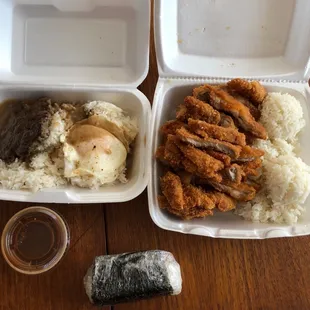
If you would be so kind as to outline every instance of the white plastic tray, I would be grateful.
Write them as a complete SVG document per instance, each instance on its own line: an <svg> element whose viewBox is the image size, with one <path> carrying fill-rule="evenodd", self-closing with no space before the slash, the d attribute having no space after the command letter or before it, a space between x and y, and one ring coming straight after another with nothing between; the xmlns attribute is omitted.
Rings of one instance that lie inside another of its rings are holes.
<svg viewBox="0 0 310 310"><path fill-rule="evenodd" d="M148 72L149 56L150 2L145 0L0 0L0 101L10 98L18 98L46 96L58 100L105 100L113 103L139 119L139 131L128 165L128 183L102 187L98 190L89 190L71 186L57 189L46 189L36 193L25 191L5 190L0 188L0 199L6 200L51 203L93 203L122 202L135 198L145 189L148 179L149 135L151 112L149 100L135 88L143 81Z"/></svg>
<svg viewBox="0 0 310 310"><path fill-rule="evenodd" d="M295 225L262 224L246 221L232 213L217 213L212 217L185 221L169 214L159 208L157 198L160 193L159 178L162 172L162 167L154 158L154 153L162 141L157 129L166 121L175 117L175 109L191 91L193 87L206 83L222 83L233 77L239 77L260 79L269 91L283 91L292 94L301 102L307 123L301 139L301 157L306 163L310 164L310 128L308 105L310 101L310 92L305 78L309 76L310 36L310 2L303 0L292 1L288 0L234 0L197 0L193 1L179 0L165 1L157 0L155 7L155 34L160 76L154 97L151 133L153 133L151 150L153 155L151 159L151 179L148 187L149 207L151 218L161 228L174 231L213 237L229 238L256 239L310 234L310 198L306 202L307 211L301 222Z"/></svg>

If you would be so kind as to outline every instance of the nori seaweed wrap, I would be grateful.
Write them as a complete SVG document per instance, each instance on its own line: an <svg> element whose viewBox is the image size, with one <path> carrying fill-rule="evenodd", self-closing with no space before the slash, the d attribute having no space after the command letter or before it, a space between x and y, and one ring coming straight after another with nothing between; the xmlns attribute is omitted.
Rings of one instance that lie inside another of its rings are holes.
<svg viewBox="0 0 310 310"><path fill-rule="evenodd" d="M84 278L84 283L87 295L92 303L99 306L115 304L132 300L148 298L160 295L175 295L180 293L182 288L182 281L180 267L170 252L156 250L115 255L108 255L96 257Z"/></svg>

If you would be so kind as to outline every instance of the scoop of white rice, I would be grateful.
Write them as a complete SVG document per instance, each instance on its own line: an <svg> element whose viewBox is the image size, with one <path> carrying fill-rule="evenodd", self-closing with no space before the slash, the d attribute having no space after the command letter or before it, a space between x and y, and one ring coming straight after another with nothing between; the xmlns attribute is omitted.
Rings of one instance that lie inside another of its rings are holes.
<svg viewBox="0 0 310 310"><path fill-rule="evenodd" d="M52 188L59 187L66 184L66 180L62 177L58 171L58 166L51 162L47 153L43 153L33 158L30 164L31 168L28 168L25 163L23 163L17 160L13 163L9 165L5 164L6 163L0 160L0 183L4 188L17 190L18 189L27 189L35 192L41 189L46 188Z"/></svg>
<svg viewBox="0 0 310 310"><path fill-rule="evenodd" d="M261 191L254 199L253 201L241 204L240 207L236 209L236 214L248 220L255 222L259 222L264 223L268 222L277 223L283 223L292 224L297 222L304 212L304 209L301 205L297 204L284 205L284 204L277 205L273 205L271 200L267 197L267 193Z"/></svg>
<svg viewBox="0 0 310 310"><path fill-rule="evenodd" d="M295 147L291 144L282 139L267 140L258 139L254 142L253 146L262 150L265 152L264 157L264 159L269 160L276 158L281 155L295 155L294 148Z"/></svg>
<svg viewBox="0 0 310 310"><path fill-rule="evenodd" d="M269 139L265 140L258 139L254 142L254 146L265 151L263 159L263 177L261 181L262 189L256 197L252 201L242 204L237 208L236 213L248 220L256 222L265 222L286 223L291 224L297 222L304 212L304 208L303 204L310 193L310 167L303 162L302 159L296 156L298 144L297 145L298 134L305 125L305 121L303 118L303 112L300 104L292 95L277 93L270 93L261 106L262 115L260 120L266 128Z"/></svg>
<svg viewBox="0 0 310 310"><path fill-rule="evenodd" d="M291 143L295 142L297 135L305 125L305 121L303 118L303 111L300 102L294 97L288 94L274 93L269 93L264 101L262 105L260 122L264 125L268 133L269 139L273 139L277 138L285 140Z"/></svg>
<svg viewBox="0 0 310 310"><path fill-rule="evenodd" d="M268 196L274 204L279 204L286 205L294 203L303 204L310 193L310 167L305 164L300 158L289 155L282 155L273 160L266 160L264 163L264 173L265 185L268 189Z"/></svg>

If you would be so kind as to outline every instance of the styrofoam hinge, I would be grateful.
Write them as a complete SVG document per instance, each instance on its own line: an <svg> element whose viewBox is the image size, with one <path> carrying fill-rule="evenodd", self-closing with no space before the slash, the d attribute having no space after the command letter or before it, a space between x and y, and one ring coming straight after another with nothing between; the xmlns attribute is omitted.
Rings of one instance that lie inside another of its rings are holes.
<svg viewBox="0 0 310 310"><path fill-rule="evenodd" d="M189 76L173 76L165 77L159 76L159 79L164 80L173 80L194 81L198 82L219 83L224 83L230 81L230 80L235 77L228 78L224 77L209 77ZM289 80L283 79L279 80L264 78L244 78L245 80L254 81L252 80L257 80L264 83L275 83L280 84L286 83L303 84L307 83L307 80Z"/></svg>

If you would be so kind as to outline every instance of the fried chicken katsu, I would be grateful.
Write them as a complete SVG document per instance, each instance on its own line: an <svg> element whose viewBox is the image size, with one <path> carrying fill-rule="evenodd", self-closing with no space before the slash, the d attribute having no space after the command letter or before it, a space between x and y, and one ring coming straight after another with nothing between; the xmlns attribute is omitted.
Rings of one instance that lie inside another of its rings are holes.
<svg viewBox="0 0 310 310"><path fill-rule="evenodd" d="M169 120L171 121L167 121L160 129L160 132L165 136L170 135L168 134L174 135L176 134L176 130L182 128L182 127L186 127L186 124L180 121L176 120Z"/></svg>
<svg viewBox="0 0 310 310"><path fill-rule="evenodd" d="M265 89L258 81L253 81L251 82L238 78L232 80L227 83L227 87L231 90L232 90L247 98L254 104L257 106L261 104L267 95L267 93Z"/></svg>
<svg viewBox="0 0 310 310"><path fill-rule="evenodd" d="M159 204L161 208L166 209L171 213L179 216L184 219L189 219L197 217L203 217L214 214L212 210L215 206L215 204L211 198L204 191L197 187L190 185L182 184L180 177L170 172L168 172L161 178L160 183L163 195L158 197Z"/></svg>
<svg viewBox="0 0 310 310"><path fill-rule="evenodd" d="M181 142L177 142L177 146L180 150L186 159L188 160L195 165L196 169L195 173L201 177L212 177L218 171L224 168L224 164L220 161L212 157L206 153L190 145ZM189 171L187 172L191 172L193 171Z"/></svg>
<svg viewBox="0 0 310 310"><path fill-rule="evenodd" d="M248 99L235 91L227 86L228 85L224 84L222 85L216 86L220 89L228 93L237 100L241 103L246 107L248 108L251 114L254 118L256 120L258 120L260 118L261 114L258 108Z"/></svg>
<svg viewBox="0 0 310 310"><path fill-rule="evenodd" d="M252 200L261 187L262 158L264 151L250 146L256 138L266 139L266 129L256 121L260 117L259 104L264 100L266 93L265 89L257 82L248 82L237 78L226 84L213 86L205 85L193 89L193 96L187 96L177 110L176 119L166 122L160 129L164 143L158 147L155 155L169 170L160 180L162 195L158 197L159 207L183 219L199 218L213 215L214 209L225 212L235 209L238 202L244 202Z"/></svg>
<svg viewBox="0 0 310 310"><path fill-rule="evenodd" d="M191 119L188 119L188 125L190 130L195 133L203 137L209 137L234 144L241 145L246 145L246 142L245 135L241 133L236 129L232 128L225 128L217 125L209 124L203 121L195 120Z"/></svg>
<svg viewBox="0 0 310 310"><path fill-rule="evenodd" d="M194 97L199 99L208 103L216 109L224 112L229 114L233 116L241 128L252 133L252 134L258 138L265 139L267 138L267 134L265 129L260 123L256 122L254 118L251 114L248 108L226 92L222 90L212 86L206 84L202 86L198 87L193 90Z"/></svg>
<svg viewBox="0 0 310 310"><path fill-rule="evenodd" d="M176 118L180 121L185 122L189 118L204 120L205 121L212 124L218 124L220 121L220 113L211 106L199 100L198 99L191 96L187 96L184 100L184 103L180 105L180 106L176 114Z"/></svg>
<svg viewBox="0 0 310 310"><path fill-rule="evenodd" d="M217 208L222 212L226 212L232 210L236 208L236 201L232 198L223 193L212 191L213 192L208 192L208 195L210 199L214 202L216 208Z"/></svg>
<svg viewBox="0 0 310 310"><path fill-rule="evenodd" d="M176 136L182 141L188 144L195 146L195 147L210 150L221 152L226 154L235 159L239 157L241 151L241 147L230 143L211 138L205 137L206 138L201 138L197 135L193 134L186 129L182 128L177 130Z"/></svg>
<svg viewBox="0 0 310 310"><path fill-rule="evenodd" d="M227 128L237 128L232 117L224 113L220 113L220 122L218 124L219 126Z"/></svg>

